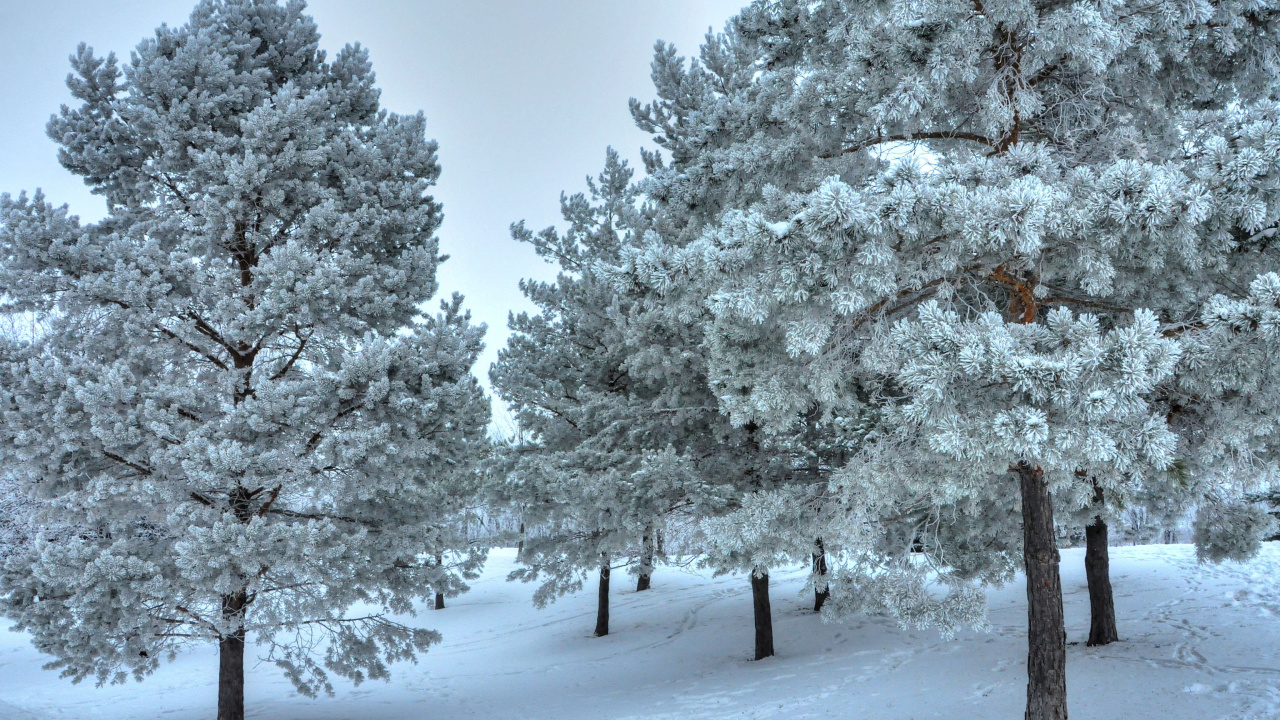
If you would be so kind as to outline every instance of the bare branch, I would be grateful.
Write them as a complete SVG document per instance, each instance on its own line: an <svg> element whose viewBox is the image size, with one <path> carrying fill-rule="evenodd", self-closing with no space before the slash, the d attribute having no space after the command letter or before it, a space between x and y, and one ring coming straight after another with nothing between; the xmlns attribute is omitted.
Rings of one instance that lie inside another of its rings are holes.
<svg viewBox="0 0 1280 720"><path fill-rule="evenodd" d="M878 145L891 142L907 142L917 140L939 139L944 140L965 140L975 142L993 148L998 148L1000 143L988 137L972 133L953 131L935 131L931 132L906 133L891 135L883 135L859 142L838 152L818 156L824 159L830 159L843 155L852 153Z"/></svg>
<svg viewBox="0 0 1280 720"><path fill-rule="evenodd" d="M304 351L311 336L305 338L301 338L298 348L290 357L283 367L269 378L270 381L275 381L284 377L294 365Z"/></svg>
<svg viewBox="0 0 1280 720"><path fill-rule="evenodd" d="M268 508L266 514L276 515L298 519L321 520L333 520L357 524L363 524L360 520L345 516L340 516L324 514L303 513L282 509Z"/></svg>
<svg viewBox="0 0 1280 720"><path fill-rule="evenodd" d="M225 370L229 369L226 364L216 357L208 353L198 346L182 338L172 331L162 326L157 326L158 330L170 338L175 340L193 352L209 361L221 369Z"/></svg>
<svg viewBox="0 0 1280 720"><path fill-rule="evenodd" d="M137 464L109 451L104 448L101 453L109 459L124 465L144 475L149 476L153 474L152 470L145 466Z"/></svg>
<svg viewBox="0 0 1280 720"><path fill-rule="evenodd" d="M277 499L283 486L278 484L271 492L269 496L257 513L260 518L269 512L270 512L272 506Z"/></svg>

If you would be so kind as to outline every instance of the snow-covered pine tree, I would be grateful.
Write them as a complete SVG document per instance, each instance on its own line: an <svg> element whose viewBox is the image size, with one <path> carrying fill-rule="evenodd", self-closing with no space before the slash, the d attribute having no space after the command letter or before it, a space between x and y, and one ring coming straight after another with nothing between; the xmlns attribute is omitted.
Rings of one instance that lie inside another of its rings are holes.
<svg viewBox="0 0 1280 720"><path fill-rule="evenodd" d="M1200 497L1193 529L1198 558L1205 561L1244 561L1258 552L1262 540L1273 539L1277 519L1259 502L1272 505L1277 496L1280 432L1275 410L1280 403L1280 371L1274 360L1280 347L1280 276L1275 272L1258 273L1244 293L1218 294L1209 300L1193 330L1185 335L1185 357L1172 404L1181 431L1196 438L1194 465L1215 478ZM1252 193L1258 202L1245 205L1258 219L1249 225L1236 221L1231 230L1265 237L1242 244L1245 257L1234 274L1239 277L1280 264L1268 238L1280 225L1280 103L1242 114L1231 112L1214 132L1210 147L1219 151L1209 162L1222 166L1218 174L1263 192L1221 194L1216 200L1226 203ZM1252 147L1262 151L1256 154L1241 151ZM1270 485L1257 493L1259 483Z"/></svg>
<svg viewBox="0 0 1280 720"><path fill-rule="evenodd" d="M123 67L80 46L68 84L81 106L64 109L48 123L64 165L107 201L105 219L85 225L39 195L0 198L0 292L6 313L34 312L47 326L32 342L6 345L0 380L1 457L46 520L74 527L36 537L28 553L4 558L3 609L70 678L117 682L145 676L187 644L216 643L220 649L218 719L243 719L244 643L257 642L304 694L330 688L327 672L358 680L386 677L388 662L412 657L438 639L437 633L396 623L387 614L412 612L413 602L459 582L434 561L451 536L440 530L458 506L459 475L483 446L488 403L469 369L481 348L482 327L472 325L456 294L438 315L422 318L419 308L436 290L438 206L426 192L439 175L435 144L425 138L423 115L399 116L380 109L368 54L350 45L327 61L302 1L206 0L181 28L160 27ZM371 609L347 616L356 602Z"/></svg>
<svg viewBox="0 0 1280 720"><path fill-rule="evenodd" d="M934 507L1012 500L1021 515L1029 597L1028 718L1065 718L1065 655L1053 520L1054 506L1075 511L1104 496L1160 495L1179 460L1196 479L1237 477L1246 463L1225 463L1230 447L1264 459L1273 434L1222 433L1223 422L1256 418L1221 381L1230 366L1210 348L1203 363L1175 366L1189 342L1212 324L1199 318L1214 293L1240 297L1243 286L1276 263L1270 243L1276 224L1273 106L1277 75L1277 14L1272 2L1126 2L769 0L750 5L689 71L658 53L660 103L640 108L641 120L673 152L671 166L652 156L653 196L681 209L699 240L686 246L656 243L625 256L622 268L655 289L690 284L707 293L718 320L712 363L721 401L738 423L784 430L809 406L839 417L872 407L886 423L839 482L875 518L890 497L918 497Z"/></svg>
<svg viewBox="0 0 1280 720"><path fill-rule="evenodd" d="M751 429L733 428L720 413L707 382L707 361L697 317L707 313L701 305L674 305L643 289L618 283L600 270L647 232L657 232L662 220L638 208L631 170L610 150L601 176L588 182L591 194L561 198L567 232L549 229L533 235L518 224L513 235L561 267L555 284L526 281L522 289L541 311L512 317L513 334L491 374L496 392L510 404L528 440L512 449L500 474L501 493L519 505L533 534L524 541L520 559L528 566L512 575L522 580L545 579L534 600L541 603L581 585L587 573L601 573L597 634L607 630L607 569L623 557L638 560L642 579L651 553L661 559L655 538L675 526L688 528L685 551L706 551L697 535L699 520L731 510L744 490L760 490L782 455L753 441Z"/></svg>
<svg viewBox="0 0 1280 720"><path fill-rule="evenodd" d="M539 254L562 268L556 284L522 280L522 292L541 309L534 317L524 313L509 318L513 334L490 372L495 391L510 405L525 441L512 444L496 467L497 496L519 508L525 525L537 528L535 536L525 537L518 560L526 566L513 572L510 579L542 582L533 600L540 607L569 591L580 589L588 574L598 574L597 637L609 633L609 592L612 568L644 554L644 536L662 520L663 508L643 502L626 469L634 464L634 446L626 441L630 427L619 421L627 412L631 380L624 368L625 357L613 294L590 276L593 259L616 257L622 233L636 214L630 171L611 149L602 174L587 180L591 199L582 194L561 198L561 212L570 227L563 235L550 228L536 235L519 223L511 227L514 240L530 243ZM641 574L651 571L652 558Z"/></svg>

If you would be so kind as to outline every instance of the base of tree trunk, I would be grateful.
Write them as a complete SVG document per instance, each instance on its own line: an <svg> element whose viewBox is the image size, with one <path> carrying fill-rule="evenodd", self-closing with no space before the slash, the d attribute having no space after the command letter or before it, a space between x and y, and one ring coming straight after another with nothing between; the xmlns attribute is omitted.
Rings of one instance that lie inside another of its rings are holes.
<svg viewBox="0 0 1280 720"><path fill-rule="evenodd" d="M217 720L245 720L244 693L244 633L241 631L235 635L222 638L219 643L219 678Z"/></svg>
<svg viewBox="0 0 1280 720"><path fill-rule="evenodd" d="M219 671L217 720L244 720L245 715L244 692L245 682L244 663L245 632L243 626L244 612L250 600L244 590L232 594L222 596L221 601L223 617L234 627L240 627L235 633L219 638Z"/></svg>
<svg viewBox="0 0 1280 720"><path fill-rule="evenodd" d="M774 655L774 648L769 595L769 577L767 572L758 574L753 571L751 578L754 612L755 640L755 661Z"/></svg>
<svg viewBox="0 0 1280 720"><path fill-rule="evenodd" d="M443 593L438 592L435 594L434 609L439 610L445 609L445 598Z"/></svg>
<svg viewBox="0 0 1280 720"><path fill-rule="evenodd" d="M609 596L610 566L607 560L601 566L599 575L598 606L597 619L594 634L598 637L609 635Z"/></svg>
<svg viewBox="0 0 1280 720"><path fill-rule="evenodd" d="M651 585L651 577L654 559L654 551L653 532L648 528L646 528L642 540L642 551L640 569L638 577L636 591L638 592L650 589Z"/></svg>
<svg viewBox="0 0 1280 720"><path fill-rule="evenodd" d="M830 595L829 586L825 583L828 570L825 555L825 548L820 537L816 542L817 551L812 555L813 573L819 577L815 582L815 595L814 612L820 612Z"/></svg>
<svg viewBox="0 0 1280 720"><path fill-rule="evenodd" d="M1054 529L1052 499L1041 468L1019 463L1015 468L1020 480L1026 580L1028 601L1028 681L1025 720L1067 720L1065 667L1066 655L1065 627L1059 566L1060 560Z"/></svg>
<svg viewBox="0 0 1280 720"><path fill-rule="evenodd" d="M1096 517L1094 523L1085 527L1086 539L1085 568L1090 600L1091 622L1087 646L1105 645L1119 640L1112 587L1109 575L1108 527L1101 517Z"/></svg>
<svg viewBox="0 0 1280 720"><path fill-rule="evenodd" d="M825 589L820 591L815 591L814 613L820 613L825 603L829 599L830 591Z"/></svg>

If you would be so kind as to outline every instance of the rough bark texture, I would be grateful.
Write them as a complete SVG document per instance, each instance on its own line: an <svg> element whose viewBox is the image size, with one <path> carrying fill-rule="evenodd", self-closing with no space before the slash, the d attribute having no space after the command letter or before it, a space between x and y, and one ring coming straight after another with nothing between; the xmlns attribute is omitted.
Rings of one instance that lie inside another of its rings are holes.
<svg viewBox="0 0 1280 720"><path fill-rule="evenodd" d="M813 568L813 573L818 576L815 581L815 596L814 611L819 613L829 597L830 593L826 580L828 570L825 555L825 548L821 538L815 541L816 551L812 556Z"/></svg>
<svg viewBox="0 0 1280 720"><path fill-rule="evenodd" d="M751 577L754 611L755 639L755 659L759 660L774 655L774 650L769 593L769 577L767 572L758 571L752 573Z"/></svg>
<svg viewBox="0 0 1280 720"><path fill-rule="evenodd" d="M1091 622L1087 646L1105 645L1119 640L1117 628L1112 587L1109 575L1108 527L1101 517L1096 517L1094 523L1085 527L1086 539L1085 568L1090 600Z"/></svg>
<svg viewBox="0 0 1280 720"><path fill-rule="evenodd" d="M1028 681L1025 720L1067 720L1065 667L1066 645L1061 583L1059 571L1060 559L1055 537L1051 494L1040 468L1021 463L1016 468L1021 484L1024 554L1028 602Z"/></svg>
<svg viewBox="0 0 1280 720"><path fill-rule="evenodd" d="M245 720L244 693L244 656L245 634L242 628L233 634L222 637L219 643L219 676L217 720ZM246 599L245 592L233 594L222 598L224 616L238 618L242 620Z"/></svg>
<svg viewBox="0 0 1280 720"><path fill-rule="evenodd" d="M598 637L609 635L609 592L610 566L607 554L603 560L600 568L598 598L598 608L596 625L594 634Z"/></svg>
<svg viewBox="0 0 1280 720"><path fill-rule="evenodd" d="M646 528L643 536L641 562L639 574L637 582L637 592L644 591L650 589L651 583L651 577L654 559L653 533L651 529Z"/></svg>

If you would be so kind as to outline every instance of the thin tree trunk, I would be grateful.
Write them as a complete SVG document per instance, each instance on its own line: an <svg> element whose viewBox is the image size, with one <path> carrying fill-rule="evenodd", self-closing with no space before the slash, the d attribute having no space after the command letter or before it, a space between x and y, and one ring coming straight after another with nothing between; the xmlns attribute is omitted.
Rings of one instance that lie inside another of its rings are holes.
<svg viewBox="0 0 1280 720"><path fill-rule="evenodd" d="M829 597L830 593L826 580L828 571L825 554L825 548L821 538L817 538L815 544L816 552L812 555L813 572L817 577L815 581L815 598L814 611L819 613Z"/></svg>
<svg viewBox="0 0 1280 720"><path fill-rule="evenodd" d="M656 545L657 555L665 558L664 533L660 528L656 533Z"/></svg>
<svg viewBox="0 0 1280 720"><path fill-rule="evenodd" d="M751 581L754 611L755 639L755 659L759 660L774 655L774 650L769 593L769 577L767 571L758 569L751 574Z"/></svg>
<svg viewBox="0 0 1280 720"><path fill-rule="evenodd" d="M522 521L519 526L520 540L518 541L517 554L516 559L519 560L522 558L525 542L525 537L526 531L524 522Z"/></svg>
<svg viewBox="0 0 1280 720"><path fill-rule="evenodd" d="M643 536L641 562L637 584L637 592L644 591L650 589L654 558L653 533L652 528L646 526Z"/></svg>
<svg viewBox="0 0 1280 720"><path fill-rule="evenodd" d="M598 608L596 626L594 635L598 637L609 635L609 593L610 563L608 554L603 554L599 577Z"/></svg>
<svg viewBox="0 0 1280 720"><path fill-rule="evenodd" d="M1021 486L1022 517L1024 534L1024 560L1027 584L1028 608L1028 681L1025 720L1067 720L1065 667L1066 649L1061 583L1059 571L1060 556L1056 544L1054 529L1052 499L1041 468L1019 463L1016 467Z"/></svg>
<svg viewBox="0 0 1280 720"><path fill-rule="evenodd" d="M434 609L440 610L445 608L445 598L442 592L436 591L435 596ZM436 558L437 567L443 566L443 560L442 553L436 553L435 560Z"/></svg>
<svg viewBox="0 0 1280 720"><path fill-rule="evenodd" d="M219 642L219 675L217 720L245 720L244 693L245 680L244 673L244 657L245 633L242 625L244 608L247 603L244 591L221 598L224 616L235 619L236 623L241 623L238 630L231 634L222 637Z"/></svg>
<svg viewBox="0 0 1280 720"><path fill-rule="evenodd" d="M1099 515L1094 522L1085 528L1086 538L1085 568L1090 600L1091 624L1087 646L1105 645L1119 640L1117 628L1112 587L1109 576L1108 528Z"/></svg>

